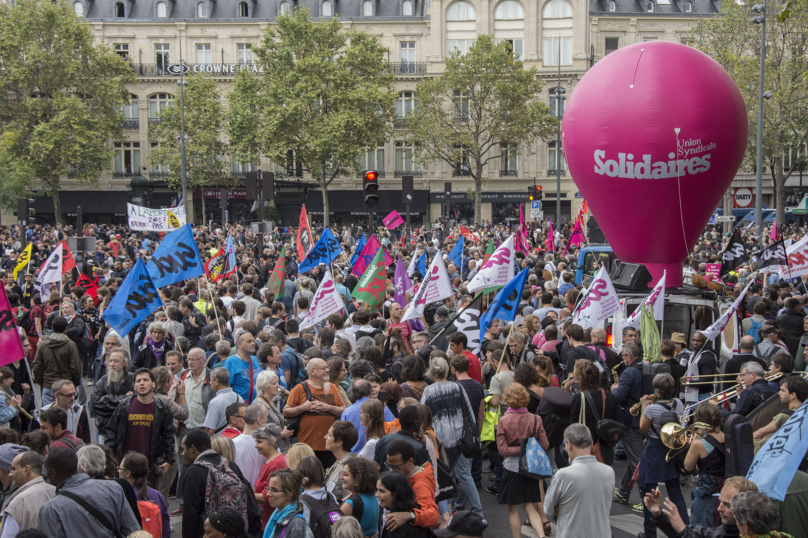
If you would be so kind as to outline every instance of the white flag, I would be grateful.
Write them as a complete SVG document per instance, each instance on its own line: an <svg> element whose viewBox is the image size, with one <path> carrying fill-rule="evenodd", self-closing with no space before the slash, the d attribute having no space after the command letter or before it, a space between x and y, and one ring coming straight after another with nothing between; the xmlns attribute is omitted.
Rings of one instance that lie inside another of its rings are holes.
<svg viewBox="0 0 808 538"><path fill-rule="evenodd" d="M433 303L451 296L452 294L452 286L442 257L439 253L434 258L427 272L427 275L415 295L412 299L401 321L412 319L417 319L422 316L426 305Z"/></svg>
<svg viewBox="0 0 808 538"><path fill-rule="evenodd" d="M332 314L337 313L343 309L345 305L341 295L337 290L330 271L326 271L325 275L315 294L307 316L300 324L301 329L313 326L317 323L322 321Z"/></svg>
<svg viewBox="0 0 808 538"><path fill-rule="evenodd" d="M657 321L663 320L664 312L665 290L666 272L651 292L624 323L624 327L632 327L638 331L640 328L640 320L642 311L646 304L653 305L654 317Z"/></svg>
<svg viewBox="0 0 808 538"><path fill-rule="evenodd" d="M602 267L595 278L584 292L572 316L573 322L579 325L585 330L604 320L621 310L619 299L607 272L605 267Z"/></svg>
<svg viewBox="0 0 808 538"><path fill-rule="evenodd" d="M62 245L58 244L51 254L50 254L45 263L42 267L36 281L37 285L41 288L45 284L60 282L62 273Z"/></svg>
<svg viewBox="0 0 808 538"><path fill-rule="evenodd" d="M508 239L499 246L491 256L491 258L485 263L467 286L467 291L472 292L482 289L497 286L504 286L513 279L515 275L514 262L514 256L515 252L513 234Z"/></svg>
<svg viewBox="0 0 808 538"><path fill-rule="evenodd" d="M719 336L726 327L731 317L739 307L741 303L744 299L750 287L756 280L751 278L749 283L740 295L724 313L720 318L707 328L699 331L708 339L712 340Z"/></svg>

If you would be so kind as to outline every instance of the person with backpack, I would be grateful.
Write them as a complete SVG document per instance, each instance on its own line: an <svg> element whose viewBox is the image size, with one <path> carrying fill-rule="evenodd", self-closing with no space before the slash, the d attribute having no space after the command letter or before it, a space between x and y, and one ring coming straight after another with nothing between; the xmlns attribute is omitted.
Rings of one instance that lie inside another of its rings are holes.
<svg viewBox="0 0 808 538"><path fill-rule="evenodd" d="M313 534L303 514L302 503L299 502L299 492L302 482L302 477L296 470L284 469L273 472L267 489L269 504L275 509L265 529L264 538L312 538Z"/></svg>
<svg viewBox="0 0 808 538"><path fill-rule="evenodd" d="M33 364L32 370L34 381L42 387L42 404L46 405L55 401L55 397L50 387L57 381L61 379L69 379L78 387L82 379L82 370L81 357L77 346L65 333L68 326L67 318L58 315L53 322L53 334L41 340Z"/></svg>
<svg viewBox="0 0 808 538"><path fill-rule="evenodd" d="M781 330L777 322L767 320L762 323L759 333L761 339L760 343L756 346L756 353L758 357L768 364L770 357L777 353L782 352L790 353L787 346L781 339Z"/></svg>
<svg viewBox="0 0 808 538"><path fill-rule="evenodd" d="M672 375L664 373L655 375L653 382L654 395L643 396L641 400L642 408L640 419L640 431L647 436L647 443L640 462L639 483L642 498L656 488L658 483L665 482L667 496L674 502L686 526L689 522L686 503L679 482L679 475L674 461L665 461L669 448L662 443L660 433L664 425L671 422L680 423L679 417L685 414L685 404L673 395L675 384ZM656 526L647 507L643 506L644 522L644 534L639 534L640 538L657 536Z"/></svg>
<svg viewBox="0 0 808 538"><path fill-rule="evenodd" d="M182 442L182 455L187 469L183 489L184 510L182 516L182 538L202 538L204 533L204 522L209 515L225 508L231 508L241 512L246 530L251 536L255 536L261 532L260 508L251 492L252 486L246 482L241 471L235 463L226 459L211 448L211 438L203 428L195 428L188 431Z"/></svg>
<svg viewBox="0 0 808 538"><path fill-rule="evenodd" d="M378 500L375 496L377 478L379 474L378 467L373 461L357 456L350 456L344 463L341 477L343 491L351 494L341 505L340 510L347 516L351 516L358 520L362 528L362 536L372 537L378 533L379 529L378 525L380 513Z"/></svg>
<svg viewBox="0 0 808 538"><path fill-rule="evenodd" d="M751 317L742 320L742 331L743 335L751 336L756 344L759 344L761 340L759 333L762 324L766 319L765 315L768 311L769 300L762 300L755 303L752 311L753 313Z"/></svg>
<svg viewBox="0 0 808 538"><path fill-rule="evenodd" d="M118 468L118 476L127 481L135 491L138 507L143 523L143 530L150 532L154 538L171 538L171 533L170 517L167 509L168 505L164 496L158 491L148 486L147 479L149 472L149 461L145 456L136 452L130 452L125 455Z"/></svg>
<svg viewBox="0 0 808 538"><path fill-rule="evenodd" d="M320 460L313 456L302 458L295 469L302 477L302 491L299 498L305 518L308 522L314 538L332 538L332 526L344 516L334 495L323 486L325 472Z"/></svg>

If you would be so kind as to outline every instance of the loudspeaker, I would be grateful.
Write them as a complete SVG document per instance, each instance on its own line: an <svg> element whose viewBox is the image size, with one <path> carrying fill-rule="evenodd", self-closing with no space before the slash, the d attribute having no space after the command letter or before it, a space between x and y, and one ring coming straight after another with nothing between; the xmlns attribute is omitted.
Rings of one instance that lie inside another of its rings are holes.
<svg viewBox="0 0 808 538"><path fill-rule="evenodd" d="M68 247L72 253L81 252L95 252L96 248L96 237L67 237L66 240Z"/></svg>
<svg viewBox="0 0 808 538"><path fill-rule="evenodd" d="M262 172L262 196L264 200L268 202L274 199L274 186L275 174L272 172Z"/></svg>
<svg viewBox="0 0 808 538"><path fill-rule="evenodd" d="M606 244L607 242L604 234L593 216L590 215L587 222L587 234L586 234L589 244Z"/></svg>
<svg viewBox="0 0 808 538"><path fill-rule="evenodd" d="M414 203L414 177L411 175L403 175L402 178L402 203L405 205Z"/></svg>
<svg viewBox="0 0 808 538"><path fill-rule="evenodd" d="M610 276L615 288L627 291L635 291L639 292L648 290L649 286L653 279L653 277L644 265L631 263L620 263L612 272Z"/></svg>
<svg viewBox="0 0 808 538"><path fill-rule="evenodd" d="M245 180L246 200L256 200L256 190L258 178L258 172L247 172L245 175Z"/></svg>

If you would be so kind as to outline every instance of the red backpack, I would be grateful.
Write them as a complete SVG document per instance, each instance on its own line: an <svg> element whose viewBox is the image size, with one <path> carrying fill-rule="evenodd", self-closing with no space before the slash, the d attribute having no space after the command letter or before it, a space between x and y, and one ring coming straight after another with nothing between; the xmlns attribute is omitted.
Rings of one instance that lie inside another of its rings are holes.
<svg viewBox="0 0 808 538"><path fill-rule="evenodd" d="M160 538L163 536L162 529L162 517L159 506L151 500L138 500L137 503L142 522L142 530L149 532L154 538Z"/></svg>

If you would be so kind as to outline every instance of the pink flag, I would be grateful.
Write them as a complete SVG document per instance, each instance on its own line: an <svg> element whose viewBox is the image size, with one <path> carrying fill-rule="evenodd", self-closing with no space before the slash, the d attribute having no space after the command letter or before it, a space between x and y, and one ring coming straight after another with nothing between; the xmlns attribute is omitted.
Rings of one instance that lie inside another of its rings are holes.
<svg viewBox="0 0 808 538"><path fill-rule="evenodd" d="M547 245L547 251L554 250L554 234L553 230L552 221L549 221L548 228L548 234L546 243Z"/></svg>
<svg viewBox="0 0 808 538"><path fill-rule="evenodd" d="M386 227L391 230L396 228L404 223L404 221L396 210L393 210L390 214L383 218L383 222Z"/></svg>
<svg viewBox="0 0 808 538"><path fill-rule="evenodd" d="M777 222L776 219L775 219L771 234L770 233L770 238L775 241L778 240L777 226Z"/></svg>
<svg viewBox="0 0 808 538"><path fill-rule="evenodd" d="M573 231L568 242L567 246L562 254L562 258L566 254L567 250L572 246L576 246L585 242L585 238L579 221L577 220Z"/></svg>
<svg viewBox="0 0 808 538"><path fill-rule="evenodd" d="M356 276L362 276L380 248L381 248L381 244L375 236L376 235L371 235L368 239L362 252L355 263L351 273ZM384 255L384 267L391 265L393 261L389 254L385 250Z"/></svg>
<svg viewBox="0 0 808 538"><path fill-rule="evenodd" d="M14 317L6 294L5 287L0 286L0 367L5 366L21 359L25 358L25 354Z"/></svg>

